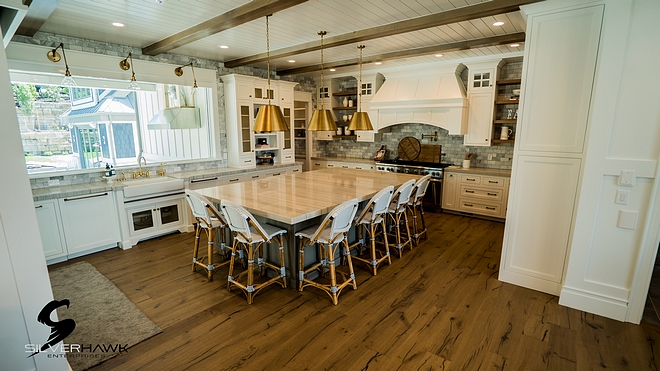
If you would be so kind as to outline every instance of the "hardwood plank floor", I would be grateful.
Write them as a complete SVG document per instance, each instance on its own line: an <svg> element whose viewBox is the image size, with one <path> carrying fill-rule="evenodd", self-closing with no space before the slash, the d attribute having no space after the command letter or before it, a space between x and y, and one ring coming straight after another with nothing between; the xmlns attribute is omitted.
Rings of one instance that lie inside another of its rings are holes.
<svg viewBox="0 0 660 371"><path fill-rule="evenodd" d="M355 265L358 289L345 288L336 307L322 291L310 287L303 292L271 286L256 296L254 305L249 306L239 290L226 291L226 266L210 284L203 273L189 271L194 234L176 234L142 242L128 251L109 250L56 265L50 269L82 260L91 263L117 285L163 332L134 346L127 352L98 365L92 371L115 370L441 370L449 371L496 370L658 370L660 362L660 327L623 323L560 306L556 297L497 281L504 224L452 215L427 213L429 239L399 259L393 256L392 266L383 265L374 278L362 265Z"/></svg>

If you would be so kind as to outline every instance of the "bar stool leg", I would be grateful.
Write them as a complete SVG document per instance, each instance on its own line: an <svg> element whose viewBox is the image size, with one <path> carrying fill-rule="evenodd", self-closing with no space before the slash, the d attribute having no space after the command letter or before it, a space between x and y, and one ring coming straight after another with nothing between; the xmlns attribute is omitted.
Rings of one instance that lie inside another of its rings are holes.
<svg viewBox="0 0 660 371"><path fill-rule="evenodd" d="M231 287L233 278L233 272L236 258L237 254L237 247L239 243L235 237L233 241L231 251L232 249L231 256L230 265L228 275L228 282L227 287L228 291L231 291Z"/></svg>
<svg viewBox="0 0 660 371"><path fill-rule="evenodd" d="M207 271L207 275L210 283L213 279L214 268L213 263L214 241L214 228L206 228L207 242L208 258Z"/></svg>
<svg viewBox="0 0 660 371"><path fill-rule="evenodd" d="M246 287L247 297L247 303L251 305L253 301L254 289L254 284L253 286L254 278L254 263L255 253L254 244L249 244L248 248L248 252L247 281Z"/></svg>
<svg viewBox="0 0 660 371"><path fill-rule="evenodd" d="M350 252L350 248L346 237L344 241L345 248L349 270L350 277L352 281L352 285L354 290L358 289L357 288L357 284L356 281L353 267Z"/></svg>
<svg viewBox="0 0 660 371"><path fill-rule="evenodd" d="M410 231L408 220L408 218L406 210L404 208L403 214L406 230L406 236L408 240L409 246L412 251L412 247L413 249Z"/></svg>
<svg viewBox="0 0 660 371"><path fill-rule="evenodd" d="M387 236L386 225L385 218L383 218L381 222L382 230L382 235L384 242L386 254L388 262L388 265L391 265L391 258Z"/></svg>
<svg viewBox="0 0 660 371"><path fill-rule="evenodd" d="M397 243L396 247L398 251L400 260L402 257L403 247L401 241L401 232L400 228L401 224L401 215L397 213L395 217L396 221L396 237Z"/></svg>
<svg viewBox="0 0 660 371"><path fill-rule="evenodd" d="M375 230L374 225L370 223L369 226L369 233L371 249L371 259L372 273L375 277L377 274L378 261L376 255L375 234Z"/></svg>
<svg viewBox="0 0 660 371"><path fill-rule="evenodd" d="M420 216L422 227L422 229L420 233L420 238L422 232L424 235L424 239L427 239L427 229L425 224L424 211L423 206L420 202L419 206L420 212Z"/></svg>
<svg viewBox="0 0 660 371"><path fill-rule="evenodd" d="M412 236L416 244L417 242L418 244L418 237L417 218L417 214L415 205L413 205L410 209L410 210L412 214L412 226L413 234Z"/></svg>
<svg viewBox="0 0 660 371"><path fill-rule="evenodd" d="M304 256L305 240L303 237L299 237L299 267L298 286L298 291L302 292L303 290L304 276L305 278L304 267Z"/></svg>
<svg viewBox="0 0 660 371"><path fill-rule="evenodd" d="M279 245L278 250L279 248L280 262L280 273L282 280L283 284L283 288L286 288L286 276L285 265L284 254L283 237L282 235L278 235L277 240Z"/></svg>
<svg viewBox="0 0 660 371"><path fill-rule="evenodd" d="M336 276L335 263L333 259L335 254L334 255L335 250L331 242L328 246L328 260L330 279L331 283L330 284L330 292L333 304L336 305L338 304L338 289L337 285Z"/></svg>
<svg viewBox="0 0 660 371"><path fill-rule="evenodd" d="M201 229L202 229L199 225L199 223L197 223L195 229L195 238L193 251L192 268L192 272L196 271L196 264L198 256L199 244Z"/></svg>

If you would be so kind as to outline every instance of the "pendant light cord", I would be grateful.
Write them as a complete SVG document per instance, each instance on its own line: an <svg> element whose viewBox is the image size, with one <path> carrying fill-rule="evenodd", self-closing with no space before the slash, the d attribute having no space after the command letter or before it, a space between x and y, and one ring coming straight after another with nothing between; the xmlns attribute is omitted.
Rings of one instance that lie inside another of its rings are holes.
<svg viewBox="0 0 660 371"><path fill-rule="evenodd" d="M268 86L266 93L268 97L268 105L270 105L270 82L271 78L270 69L270 60L269 39L269 16L266 16L266 25L267 47L267 68L268 78L267 76L268 84L267 82Z"/></svg>
<svg viewBox="0 0 660 371"><path fill-rule="evenodd" d="M324 87L324 53L323 48L324 44L323 41L324 36L326 33L326 31L319 31L318 33L321 37L321 49L320 47L321 53L321 65L320 63L321 71L321 89L325 88ZM321 90L321 110L324 110L324 92L325 91Z"/></svg>
<svg viewBox="0 0 660 371"><path fill-rule="evenodd" d="M362 85L361 81L362 75L362 56L363 50L365 46L363 45L359 45L358 48L360 49L359 66L359 74L358 95L358 99L359 97L358 106L358 112L361 112L362 104L361 106L362 89Z"/></svg>

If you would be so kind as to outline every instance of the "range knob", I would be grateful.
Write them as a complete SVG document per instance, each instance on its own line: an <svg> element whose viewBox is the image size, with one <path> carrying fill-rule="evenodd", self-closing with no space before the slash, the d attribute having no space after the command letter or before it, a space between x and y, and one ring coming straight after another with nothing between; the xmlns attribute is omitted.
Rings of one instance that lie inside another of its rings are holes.
<svg viewBox="0 0 660 371"><path fill-rule="evenodd" d="M427 175L430 173L426 170L422 170L424 171L421 171L421 175Z"/></svg>

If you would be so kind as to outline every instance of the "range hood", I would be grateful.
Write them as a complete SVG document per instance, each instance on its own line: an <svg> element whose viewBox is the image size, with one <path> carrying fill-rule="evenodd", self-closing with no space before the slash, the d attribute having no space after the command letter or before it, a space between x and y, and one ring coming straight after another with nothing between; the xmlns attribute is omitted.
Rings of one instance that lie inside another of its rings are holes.
<svg viewBox="0 0 660 371"><path fill-rule="evenodd" d="M159 112L151 119L147 125L148 130L167 129L192 129L201 128L201 123L199 115L199 108L182 106L183 107L173 107L167 108Z"/></svg>
<svg viewBox="0 0 660 371"><path fill-rule="evenodd" d="M432 125L448 130L451 135L465 134L467 130L467 105L466 90L460 78L460 72L465 68L462 64L454 68L439 70L432 70L427 72L411 71L407 73L387 76L386 80L370 102L369 113L372 119L376 121L377 128L382 129L389 126L406 123L420 123Z"/></svg>

